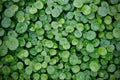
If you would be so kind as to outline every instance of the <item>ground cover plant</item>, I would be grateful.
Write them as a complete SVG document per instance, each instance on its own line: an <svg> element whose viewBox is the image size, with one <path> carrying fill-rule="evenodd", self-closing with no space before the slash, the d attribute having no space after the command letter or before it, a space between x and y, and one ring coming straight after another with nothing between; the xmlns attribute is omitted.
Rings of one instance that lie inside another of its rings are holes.
<svg viewBox="0 0 120 80"><path fill-rule="evenodd" d="M0 80L120 80L120 0L0 0Z"/></svg>

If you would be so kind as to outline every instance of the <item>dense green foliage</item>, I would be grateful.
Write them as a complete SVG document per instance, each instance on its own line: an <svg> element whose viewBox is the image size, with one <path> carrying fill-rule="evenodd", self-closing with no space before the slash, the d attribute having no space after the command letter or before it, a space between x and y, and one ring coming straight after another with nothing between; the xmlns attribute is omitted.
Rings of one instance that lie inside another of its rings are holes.
<svg viewBox="0 0 120 80"><path fill-rule="evenodd" d="M120 0L0 0L0 80L120 80Z"/></svg>

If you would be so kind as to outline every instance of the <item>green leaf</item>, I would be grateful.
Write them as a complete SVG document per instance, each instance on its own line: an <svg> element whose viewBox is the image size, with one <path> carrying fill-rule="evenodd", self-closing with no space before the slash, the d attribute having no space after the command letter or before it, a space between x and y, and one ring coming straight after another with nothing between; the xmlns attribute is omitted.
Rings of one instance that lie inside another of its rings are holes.
<svg viewBox="0 0 120 80"><path fill-rule="evenodd" d="M73 3L73 5L77 8L81 8L83 5L83 1L81 0L74 0Z"/></svg>
<svg viewBox="0 0 120 80"><path fill-rule="evenodd" d="M76 80L85 80L85 74L82 72L80 72L76 74Z"/></svg>
<svg viewBox="0 0 120 80"><path fill-rule="evenodd" d="M6 46L11 50L16 50L18 48L19 44L18 39L14 38L9 38L6 42Z"/></svg>
<svg viewBox="0 0 120 80"><path fill-rule="evenodd" d="M66 74L64 73L60 73L59 78L61 79L65 79L66 78Z"/></svg>
<svg viewBox="0 0 120 80"><path fill-rule="evenodd" d="M37 13L37 9L34 7L30 7L29 9L29 13L32 14L33 14Z"/></svg>
<svg viewBox="0 0 120 80"><path fill-rule="evenodd" d="M68 58L70 56L70 52L68 51L64 51L61 53L61 57L64 58Z"/></svg>
<svg viewBox="0 0 120 80"><path fill-rule="evenodd" d="M76 66L72 66L71 69L73 73L76 73L80 71L80 66L78 65L74 65Z"/></svg>
<svg viewBox="0 0 120 80"><path fill-rule="evenodd" d="M102 47L99 47L98 49L98 53L101 55L106 55L107 53L107 52L106 48Z"/></svg>
<svg viewBox="0 0 120 80"><path fill-rule="evenodd" d="M42 9L44 6L42 2L40 1L36 1L34 4L34 6L38 9Z"/></svg>
<svg viewBox="0 0 120 80"><path fill-rule="evenodd" d="M17 23L16 28L15 30L17 30L15 31L21 34L25 32L26 32L27 28L28 28L28 24L25 22L19 22L21 23Z"/></svg>
<svg viewBox="0 0 120 80"><path fill-rule="evenodd" d="M120 29L118 28L114 28L113 31L113 36L116 38L120 38Z"/></svg>
<svg viewBox="0 0 120 80"><path fill-rule="evenodd" d="M78 57L74 54L72 54L69 59L70 64L73 65L74 65L78 64Z"/></svg>
<svg viewBox="0 0 120 80"><path fill-rule="evenodd" d="M55 70L54 66L48 66L47 69L47 73L50 74L54 74Z"/></svg>
<svg viewBox="0 0 120 80"><path fill-rule="evenodd" d="M0 56L5 56L7 54L8 50L8 49L5 45L1 45L0 48Z"/></svg>
<svg viewBox="0 0 120 80"><path fill-rule="evenodd" d="M84 5L82 8L82 13L85 15L89 15L91 12L91 7L87 5Z"/></svg>
<svg viewBox="0 0 120 80"><path fill-rule="evenodd" d="M74 35L77 39L78 38L82 37L82 32L78 30L75 30Z"/></svg>
<svg viewBox="0 0 120 80"><path fill-rule="evenodd" d="M4 15L7 17L13 17L15 13L12 9L8 8L6 10L5 8Z"/></svg>
<svg viewBox="0 0 120 80"><path fill-rule="evenodd" d="M89 65L89 68L92 70L90 71L97 72L99 69L99 64L95 61L91 61Z"/></svg>
<svg viewBox="0 0 120 80"><path fill-rule="evenodd" d="M2 19L1 23L2 27L6 28L10 27L11 23L11 19L6 17Z"/></svg>
<svg viewBox="0 0 120 80"><path fill-rule="evenodd" d="M52 13L52 16L56 18L57 17L62 13L60 12L59 8L54 8L51 13Z"/></svg>
<svg viewBox="0 0 120 80"><path fill-rule="evenodd" d="M35 80L39 80L40 79L40 75L38 73L34 73L33 75L33 79Z"/></svg>
<svg viewBox="0 0 120 80"><path fill-rule="evenodd" d="M18 62L17 64L17 68L21 70L21 68L22 70L24 66L22 62Z"/></svg>
<svg viewBox="0 0 120 80"><path fill-rule="evenodd" d="M94 46L93 45L89 43L88 45L87 43L86 50L88 52L93 52L94 50Z"/></svg>
<svg viewBox="0 0 120 80"><path fill-rule="evenodd" d="M18 54L17 53L18 58L23 59L21 58L25 58L29 56L29 52L27 50L23 49L21 49Z"/></svg>
<svg viewBox="0 0 120 80"><path fill-rule="evenodd" d="M41 74L41 80L48 80L48 75L46 74Z"/></svg>
<svg viewBox="0 0 120 80"><path fill-rule="evenodd" d="M93 31L90 31L86 32L86 36L85 34L86 39L91 40L95 39L96 37L96 33Z"/></svg>
<svg viewBox="0 0 120 80"><path fill-rule="evenodd" d="M107 8L103 7L99 7L98 10L98 14L103 17L107 15L108 13L108 12Z"/></svg>
<svg viewBox="0 0 120 80"><path fill-rule="evenodd" d="M116 69L116 65L112 64L110 64L107 69L109 73L110 72L114 72Z"/></svg>
<svg viewBox="0 0 120 80"><path fill-rule="evenodd" d="M38 71L39 70L41 69L41 63L35 63L34 65L34 69Z"/></svg>
<svg viewBox="0 0 120 80"><path fill-rule="evenodd" d="M3 36L5 32L6 31L2 28L0 28L0 36Z"/></svg>

